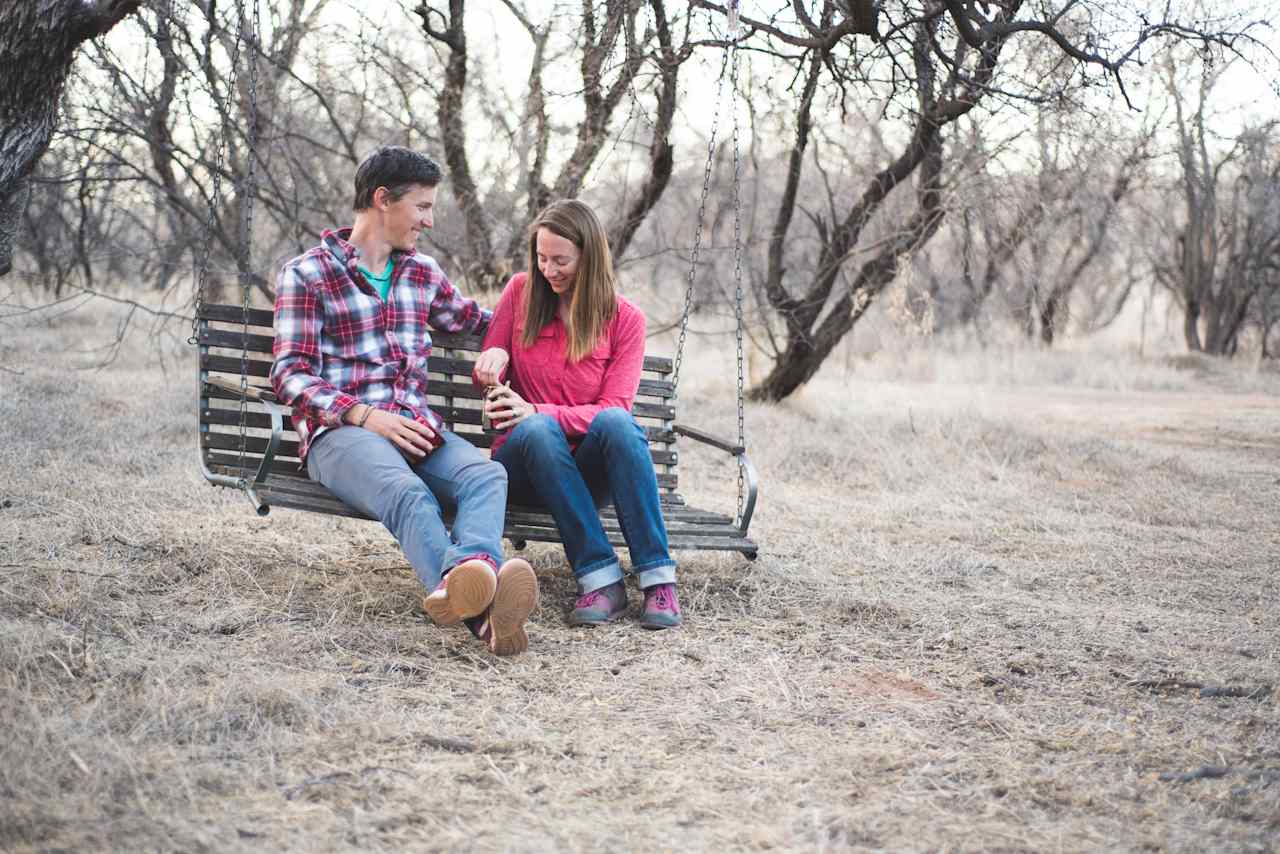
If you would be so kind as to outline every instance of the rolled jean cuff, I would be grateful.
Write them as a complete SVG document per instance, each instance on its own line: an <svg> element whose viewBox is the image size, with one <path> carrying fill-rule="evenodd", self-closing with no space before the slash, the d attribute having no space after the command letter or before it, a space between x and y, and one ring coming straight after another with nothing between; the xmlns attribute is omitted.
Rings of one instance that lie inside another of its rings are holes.
<svg viewBox="0 0 1280 854"><path fill-rule="evenodd" d="M575 575L580 594L588 593L622 580L623 576L620 563L616 559L590 567L580 574Z"/></svg>
<svg viewBox="0 0 1280 854"><path fill-rule="evenodd" d="M676 563L671 560L665 560L645 566L632 568L641 589L646 589L656 585L672 583L676 582Z"/></svg>
<svg viewBox="0 0 1280 854"><path fill-rule="evenodd" d="M499 567L497 562L492 556L487 553L474 553L476 554L467 555L461 558L443 572L442 576L447 574L459 565L472 560L477 560L485 562L496 572Z"/></svg>

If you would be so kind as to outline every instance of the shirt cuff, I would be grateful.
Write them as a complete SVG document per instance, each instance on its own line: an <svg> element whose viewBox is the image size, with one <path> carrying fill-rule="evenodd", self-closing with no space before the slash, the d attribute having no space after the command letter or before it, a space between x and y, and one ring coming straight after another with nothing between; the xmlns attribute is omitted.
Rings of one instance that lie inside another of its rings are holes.
<svg viewBox="0 0 1280 854"><path fill-rule="evenodd" d="M344 416L349 410L360 402L356 397L345 394L340 394L335 398L334 402L324 414L324 422L332 426L340 426L344 424Z"/></svg>

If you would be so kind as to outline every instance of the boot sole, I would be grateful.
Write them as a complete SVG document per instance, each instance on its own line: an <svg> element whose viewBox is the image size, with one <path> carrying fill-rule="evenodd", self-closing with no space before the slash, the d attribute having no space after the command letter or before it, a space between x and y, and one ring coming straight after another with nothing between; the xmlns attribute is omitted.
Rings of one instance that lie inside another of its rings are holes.
<svg viewBox="0 0 1280 854"><path fill-rule="evenodd" d="M497 589L490 608L489 622L491 633L490 648L496 655L505 656L520 654L528 649L528 638L525 628L526 621L537 605L539 594L536 575L528 562L520 558L513 558L502 565L497 578Z"/></svg>
<svg viewBox="0 0 1280 854"><path fill-rule="evenodd" d="M473 560L459 564L449 572L445 595L431 594L424 599L423 608L432 621L441 626L452 626L464 619L476 616L484 612L495 599L497 580L491 567L483 561Z"/></svg>

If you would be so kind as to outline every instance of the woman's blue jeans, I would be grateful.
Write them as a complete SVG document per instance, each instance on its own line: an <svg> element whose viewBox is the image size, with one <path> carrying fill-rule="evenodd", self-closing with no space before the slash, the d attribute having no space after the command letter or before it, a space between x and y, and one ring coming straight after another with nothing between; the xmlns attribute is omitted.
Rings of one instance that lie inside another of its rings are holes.
<svg viewBox="0 0 1280 854"><path fill-rule="evenodd" d="M623 576L619 561L610 545L597 508L612 502L630 553L632 568L642 588L675 581L676 563L671 558L646 432L625 409L608 407L596 415L575 454L571 449L562 428L552 416L536 413L513 428L507 440L493 456L506 468L511 503L546 508L556 521L568 559L583 594L618 582Z"/></svg>

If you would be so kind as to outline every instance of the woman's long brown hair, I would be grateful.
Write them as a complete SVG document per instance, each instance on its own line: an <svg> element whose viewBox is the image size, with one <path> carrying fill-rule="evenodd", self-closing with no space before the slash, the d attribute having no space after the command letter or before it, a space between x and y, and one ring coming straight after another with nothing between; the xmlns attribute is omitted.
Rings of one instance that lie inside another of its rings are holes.
<svg viewBox="0 0 1280 854"><path fill-rule="evenodd" d="M537 264L537 233L543 228L573 243L580 253L569 310L567 359L572 362L580 361L594 350L617 310L616 281L607 236L599 220L589 206L577 200L561 200L552 203L542 210L529 228L529 273L523 299L524 328L520 343L526 348L534 345L540 330L554 319L559 300Z"/></svg>

